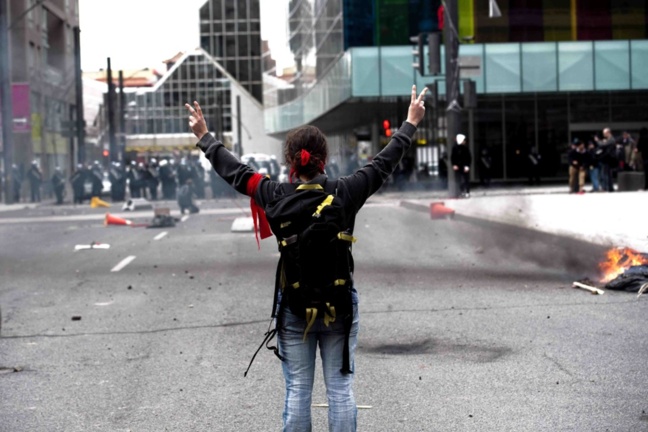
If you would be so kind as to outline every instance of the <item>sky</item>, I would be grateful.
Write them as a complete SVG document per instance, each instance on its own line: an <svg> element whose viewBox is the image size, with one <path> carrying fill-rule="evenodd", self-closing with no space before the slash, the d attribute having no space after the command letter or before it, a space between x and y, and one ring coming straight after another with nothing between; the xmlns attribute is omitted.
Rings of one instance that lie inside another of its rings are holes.
<svg viewBox="0 0 648 432"><path fill-rule="evenodd" d="M81 37L81 65L83 71L90 72L106 68L107 57L111 57L111 67L115 70L135 70L147 67L151 68L162 67L162 61L171 58L180 51L191 51L200 45L199 24L199 9L208 0L79 0ZM280 47L285 39L287 30L285 18L267 20L272 26L266 24L262 28L262 38L271 40L271 48L278 59L278 65L282 64ZM276 11L287 7L287 0L261 0L262 16L272 15ZM283 50L283 56L290 55Z"/></svg>
<svg viewBox="0 0 648 432"><path fill-rule="evenodd" d="M81 34L81 69L88 72L106 68L107 57L111 57L111 65L114 70L130 70L159 66L165 60L174 56L177 52L191 50L199 46L199 8L207 0L112 0L108 1L86 0L79 0L79 15Z"/></svg>

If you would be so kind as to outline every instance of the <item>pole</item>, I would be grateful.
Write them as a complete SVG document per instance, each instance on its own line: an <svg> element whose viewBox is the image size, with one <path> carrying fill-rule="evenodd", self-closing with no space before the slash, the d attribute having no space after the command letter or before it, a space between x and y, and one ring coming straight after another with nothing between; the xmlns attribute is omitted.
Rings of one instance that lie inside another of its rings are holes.
<svg viewBox="0 0 648 432"><path fill-rule="evenodd" d="M448 157L450 157L453 144L454 144L456 135L460 132L461 120L461 108L459 105L459 73L458 56L459 52L458 27L458 15L457 0L445 0L445 23L444 28L445 50L446 74L446 101L447 105L446 110L446 144ZM448 163L448 192L451 197L457 196L457 183L452 169L452 164Z"/></svg>
<svg viewBox="0 0 648 432"><path fill-rule="evenodd" d="M123 164L125 160L126 152L125 117L126 113L125 110L126 104L125 100L123 71L120 69L118 76L120 99L119 97L120 107L120 116L119 118L120 122L119 126L120 136L121 137L119 145L120 145L119 158Z"/></svg>
<svg viewBox="0 0 648 432"><path fill-rule="evenodd" d="M237 132L238 150L238 154L239 158L241 157L243 153L242 142L242 135L241 112L241 99L240 95L237 95L236 99L237 103Z"/></svg>
<svg viewBox="0 0 648 432"><path fill-rule="evenodd" d="M11 68L10 63L8 23L9 18L8 1L0 0L0 94L2 118L2 135L3 149L4 171L4 182L5 204L13 204L12 182L11 170L13 163L13 114L11 84Z"/></svg>
<svg viewBox="0 0 648 432"><path fill-rule="evenodd" d="M113 162L118 160L116 144L115 118L114 111L114 94L115 92L112 77L111 61L109 57L107 59L107 82L108 86L107 105L108 126L109 142L109 149L110 161Z"/></svg>
<svg viewBox="0 0 648 432"><path fill-rule="evenodd" d="M83 89L81 63L80 36L80 28L75 25L74 30L75 70L75 89L76 119L76 128L78 151L78 163L84 163L86 158L85 143L85 124L83 98ZM75 165L71 165L70 171L71 173Z"/></svg>

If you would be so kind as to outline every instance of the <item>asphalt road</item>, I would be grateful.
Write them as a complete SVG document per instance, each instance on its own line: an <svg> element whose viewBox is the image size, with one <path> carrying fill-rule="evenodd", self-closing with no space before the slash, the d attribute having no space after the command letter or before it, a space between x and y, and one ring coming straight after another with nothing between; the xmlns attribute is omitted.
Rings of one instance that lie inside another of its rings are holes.
<svg viewBox="0 0 648 432"><path fill-rule="evenodd" d="M230 226L246 200L204 204L203 211L168 229L103 227L103 210L43 207L0 215L0 305L2 312L0 346L0 432L91 431L280 431L284 384L279 361L270 351L262 350L246 379L242 374L268 327L277 250L272 240L263 240L260 252L252 234L230 233ZM356 403L372 407L359 412L358 431L648 431L647 297L611 291L600 297L570 288L571 281L593 275L600 250L592 245L530 232L456 220L430 221L427 215L399 207L397 200L378 196L357 216L356 283L360 293L361 329L356 364ZM326 408L313 408L314 431L326 431ZM76 244L110 243L109 250L73 251ZM321 376L317 377L314 403L326 403ZM118 271L111 271L128 257L134 257Z"/></svg>

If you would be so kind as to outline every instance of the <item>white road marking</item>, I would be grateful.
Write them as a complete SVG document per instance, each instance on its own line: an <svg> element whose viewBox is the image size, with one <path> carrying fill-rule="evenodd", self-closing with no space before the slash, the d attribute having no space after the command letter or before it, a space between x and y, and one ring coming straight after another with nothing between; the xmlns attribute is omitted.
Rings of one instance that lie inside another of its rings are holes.
<svg viewBox="0 0 648 432"><path fill-rule="evenodd" d="M154 237L154 240L159 240L165 237L165 236L169 233L165 231L160 233Z"/></svg>
<svg viewBox="0 0 648 432"><path fill-rule="evenodd" d="M181 222L184 222L189 219L189 215L185 215L181 218Z"/></svg>
<svg viewBox="0 0 648 432"><path fill-rule="evenodd" d="M121 270L125 267L137 257L135 256L129 256L125 258L113 268L112 268L111 272L117 272Z"/></svg>
<svg viewBox="0 0 648 432"><path fill-rule="evenodd" d="M100 302L93 304L96 306L107 306L113 304L113 301L108 301L110 302Z"/></svg>

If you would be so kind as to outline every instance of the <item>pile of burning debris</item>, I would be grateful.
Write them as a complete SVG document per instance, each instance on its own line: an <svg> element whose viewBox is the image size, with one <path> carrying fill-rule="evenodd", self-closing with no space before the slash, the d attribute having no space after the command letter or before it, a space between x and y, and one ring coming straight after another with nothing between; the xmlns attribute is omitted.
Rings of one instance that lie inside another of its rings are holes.
<svg viewBox="0 0 648 432"><path fill-rule="evenodd" d="M601 276L599 283L594 282L588 279L577 281L573 283L573 287L584 289L596 294L602 294L605 292L600 288L630 292L637 292L639 296L648 291L648 254L641 253L629 248L614 248L607 251L605 260L599 263L599 269Z"/></svg>

